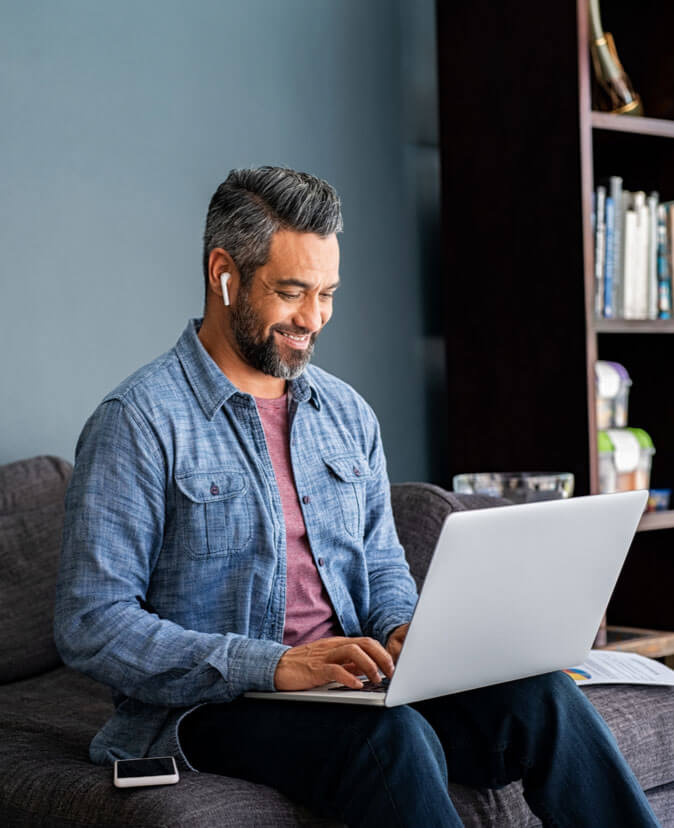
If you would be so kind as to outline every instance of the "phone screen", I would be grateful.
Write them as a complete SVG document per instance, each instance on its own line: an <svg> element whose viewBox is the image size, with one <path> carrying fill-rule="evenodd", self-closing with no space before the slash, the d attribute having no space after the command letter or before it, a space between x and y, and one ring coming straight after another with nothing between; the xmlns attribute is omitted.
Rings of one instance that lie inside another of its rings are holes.
<svg viewBox="0 0 674 828"><path fill-rule="evenodd" d="M176 770L174 761L172 757L162 757L160 758L149 758L126 760L119 760L117 763L117 777L120 779L142 777L162 776L174 774Z"/></svg>

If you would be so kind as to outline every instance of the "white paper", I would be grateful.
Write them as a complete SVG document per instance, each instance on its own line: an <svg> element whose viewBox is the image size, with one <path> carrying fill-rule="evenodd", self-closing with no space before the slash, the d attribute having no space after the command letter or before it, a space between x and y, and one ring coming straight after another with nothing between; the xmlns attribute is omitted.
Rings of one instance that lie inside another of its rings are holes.
<svg viewBox="0 0 674 828"><path fill-rule="evenodd" d="M585 686L595 684L628 684L674 686L674 670L659 662L635 653L606 650L592 650L586 661L581 665L564 671L574 679L578 685Z"/></svg>

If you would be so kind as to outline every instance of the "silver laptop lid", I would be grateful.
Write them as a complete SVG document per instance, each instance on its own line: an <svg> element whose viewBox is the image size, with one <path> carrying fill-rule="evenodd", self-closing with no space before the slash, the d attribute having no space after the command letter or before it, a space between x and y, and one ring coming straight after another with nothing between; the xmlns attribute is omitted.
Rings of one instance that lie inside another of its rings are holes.
<svg viewBox="0 0 674 828"><path fill-rule="evenodd" d="M648 492L636 491L454 513L448 517L443 527L385 703L392 706L569 667L582 662L588 654L646 503Z"/></svg>

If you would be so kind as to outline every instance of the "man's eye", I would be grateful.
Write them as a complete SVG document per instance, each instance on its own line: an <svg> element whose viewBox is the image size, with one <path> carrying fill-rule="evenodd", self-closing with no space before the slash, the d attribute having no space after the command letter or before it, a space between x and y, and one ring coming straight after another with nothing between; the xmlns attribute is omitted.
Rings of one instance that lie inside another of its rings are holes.
<svg viewBox="0 0 674 828"><path fill-rule="evenodd" d="M282 298L289 301L299 299L301 295L300 293L292 293L280 291L277 291L278 295Z"/></svg>
<svg viewBox="0 0 674 828"><path fill-rule="evenodd" d="M334 298L334 294L332 293L322 293L324 294L320 294L320 297L325 300L333 300Z"/></svg>

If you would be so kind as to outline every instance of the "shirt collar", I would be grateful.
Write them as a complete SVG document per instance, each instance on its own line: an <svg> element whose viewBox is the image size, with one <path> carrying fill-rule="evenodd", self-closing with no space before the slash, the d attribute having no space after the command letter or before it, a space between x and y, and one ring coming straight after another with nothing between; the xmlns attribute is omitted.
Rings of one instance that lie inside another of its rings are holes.
<svg viewBox="0 0 674 828"><path fill-rule="evenodd" d="M234 395L246 398L252 397L236 387L215 363L203 346L197 335L202 323L202 318L190 319L175 347L176 352L194 393L207 418L211 421L222 405ZM297 403L310 401L318 411L321 406L317 390L304 371L297 379L288 382L288 391Z"/></svg>

